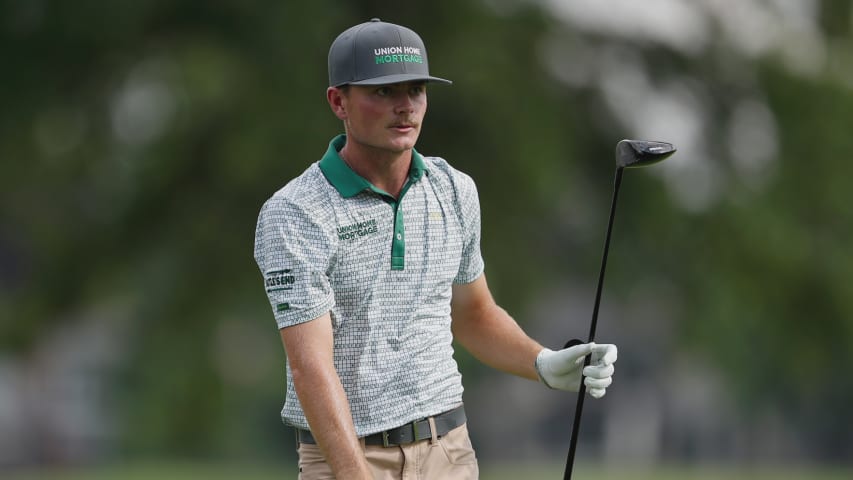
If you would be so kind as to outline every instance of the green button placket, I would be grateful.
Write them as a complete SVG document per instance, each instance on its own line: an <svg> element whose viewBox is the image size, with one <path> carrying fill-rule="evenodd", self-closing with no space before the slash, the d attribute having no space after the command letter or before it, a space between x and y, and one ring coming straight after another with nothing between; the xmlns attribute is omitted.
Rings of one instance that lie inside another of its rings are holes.
<svg viewBox="0 0 853 480"><path fill-rule="evenodd" d="M402 202L394 202L394 228L392 233L391 266L391 270L404 270L405 262L405 232L402 208L401 207Z"/></svg>
<svg viewBox="0 0 853 480"><path fill-rule="evenodd" d="M403 199L406 193L412 184L411 177L404 186L397 201L393 200L390 196L385 197L394 210L394 218L392 235L391 256L391 270L404 270L405 264L405 233L404 218L402 206Z"/></svg>

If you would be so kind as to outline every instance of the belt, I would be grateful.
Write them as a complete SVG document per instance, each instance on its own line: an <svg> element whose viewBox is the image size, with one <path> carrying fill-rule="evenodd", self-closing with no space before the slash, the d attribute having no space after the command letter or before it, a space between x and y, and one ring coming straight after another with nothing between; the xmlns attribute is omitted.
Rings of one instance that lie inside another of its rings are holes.
<svg viewBox="0 0 853 480"><path fill-rule="evenodd" d="M422 419L385 431L363 437L366 445L380 445L386 447L407 444L426 439L432 438L432 434L429 419ZM436 437L442 437L452 430L466 423L465 408L461 406L433 417L436 428ZM316 444L316 441L310 431L296 428L297 442L307 444Z"/></svg>

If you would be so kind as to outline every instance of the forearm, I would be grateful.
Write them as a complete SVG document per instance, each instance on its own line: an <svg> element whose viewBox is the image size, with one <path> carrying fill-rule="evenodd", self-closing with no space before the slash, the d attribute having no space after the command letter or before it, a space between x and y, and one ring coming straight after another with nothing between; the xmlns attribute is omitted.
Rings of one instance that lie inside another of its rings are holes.
<svg viewBox="0 0 853 480"><path fill-rule="evenodd" d="M314 437L337 478L368 479L372 477L357 436L347 398L334 364L333 355L333 337L330 318L328 314L317 319L280 330L287 355L296 392Z"/></svg>
<svg viewBox="0 0 853 480"><path fill-rule="evenodd" d="M292 369L295 388L302 407L311 429L312 434L337 478L371 478L362 449L356 435L348 402L339 378L334 370L329 371L327 367L317 365L301 370Z"/></svg>
<svg viewBox="0 0 853 480"><path fill-rule="evenodd" d="M534 366L536 357L543 347L528 336L505 310L494 304L480 309L462 322L455 322L454 335L458 342L462 345L478 360L495 369L533 380L539 380Z"/></svg>
<svg viewBox="0 0 853 480"><path fill-rule="evenodd" d="M490 292L484 275L471 283L454 285L451 305L452 327L454 338L476 358L487 365L502 371L533 380L538 380L535 364L536 357L543 347L528 336L508 313L494 302Z"/></svg>

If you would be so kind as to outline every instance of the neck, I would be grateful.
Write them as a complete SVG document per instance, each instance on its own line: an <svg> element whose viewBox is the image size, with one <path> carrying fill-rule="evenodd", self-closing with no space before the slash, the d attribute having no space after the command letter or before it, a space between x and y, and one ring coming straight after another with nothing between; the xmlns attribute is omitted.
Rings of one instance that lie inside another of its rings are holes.
<svg viewBox="0 0 853 480"><path fill-rule="evenodd" d="M412 148L401 152L393 152L356 144L348 140L339 153L344 162L355 172L367 180L376 187L388 193L395 198L399 198L399 194L407 181L412 159Z"/></svg>

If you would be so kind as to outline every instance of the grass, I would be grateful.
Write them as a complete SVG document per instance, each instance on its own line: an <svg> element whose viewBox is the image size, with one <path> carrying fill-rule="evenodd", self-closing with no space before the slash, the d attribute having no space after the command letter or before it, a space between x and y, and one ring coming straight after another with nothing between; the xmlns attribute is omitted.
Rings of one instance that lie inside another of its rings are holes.
<svg viewBox="0 0 853 480"><path fill-rule="evenodd" d="M295 467L288 465L226 465L179 463L134 464L86 468L50 469L10 472L0 471L0 477L6 480L224 480L296 480ZM585 466L575 468L574 479L615 480L839 480L853 478L853 468L842 469L771 466L749 467L736 466L666 467L651 467L645 468ZM481 479L486 480L550 480L561 479L563 475L563 465L517 464L497 465L484 463L481 467Z"/></svg>

